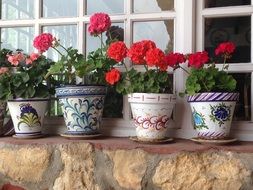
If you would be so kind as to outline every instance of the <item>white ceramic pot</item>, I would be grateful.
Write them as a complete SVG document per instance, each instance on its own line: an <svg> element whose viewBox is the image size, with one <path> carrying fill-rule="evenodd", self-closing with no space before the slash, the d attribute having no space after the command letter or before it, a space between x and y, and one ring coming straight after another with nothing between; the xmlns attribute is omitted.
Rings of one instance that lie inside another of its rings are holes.
<svg viewBox="0 0 253 190"><path fill-rule="evenodd" d="M97 85L98 86L92 85L91 86L85 85L77 85L75 86L68 86L56 88L56 94L59 99L62 109L64 115L64 119L68 130L67 134L74 135L93 135L99 133L100 123L101 123L105 97L106 93L106 87Z"/></svg>
<svg viewBox="0 0 253 190"><path fill-rule="evenodd" d="M211 92L209 93L199 93L192 96L188 96L188 101L190 104L192 112L194 129L196 130L199 138L208 139L223 139L229 136L235 105L239 98L239 93L221 93Z"/></svg>
<svg viewBox="0 0 253 190"><path fill-rule="evenodd" d="M136 134L138 139L143 140L156 140L163 139L167 137L169 121L171 119L172 111L175 105L176 101L176 97L174 94L142 93L133 93L128 95L128 100L130 103L133 116L134 122L136 129Z"/></svg>
<svg viewBox="0 0 253 190"><path fill-rule="evenodd" d="M8 101L8 105L11 117L13 122L16 135L17 136L34 136L41 135L42 131L43 122L45 113L47 109L48 101L48 99L32 98L34 99L18 99L10 100Z"/></svg>

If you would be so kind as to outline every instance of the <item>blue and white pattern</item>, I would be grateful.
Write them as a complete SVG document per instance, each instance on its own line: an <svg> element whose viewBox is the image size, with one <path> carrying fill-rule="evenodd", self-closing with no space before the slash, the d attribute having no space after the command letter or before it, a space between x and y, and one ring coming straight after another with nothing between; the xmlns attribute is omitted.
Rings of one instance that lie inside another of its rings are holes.
<svg viewBox="0 0 253 190"><path fill-rule="evenodd" d="M93 95L105 95L106 93L106 87L104 86L96 86L79 85L75 86L68 86L64 87L56 88L56 93L57 97L69 97L76 96Z"/></svg>
<svg viewBox="0 0 253 190"><path fill-rule="evenodd" d="M74 87L69 87L61 88L61 90L57 89L57 95L61 104L64 115L64 119L68 130L68 134L77 135L91 135L99 133L99 129L102 118L106 88L105 86L78 86Z"/></svg>
<svg viewBox="0 0 253 190"><path fill-rule="evenodd" d="M198 93L194 95L190 96L188 96L188 102L207 102L224 101L238 101L239 99L239 93L229 93L215 92L211 92L209 93Z"/></svg>
<svg viewBox="0 0 253 190"><path fill-rule="evenodd" d="M220 139L225 138L229 136L232 119L236 103L239 97L239 93L200 93L193 96L188 97L192 111L193 118L194 124L194 128L200 138L209 139Z"/></svg>

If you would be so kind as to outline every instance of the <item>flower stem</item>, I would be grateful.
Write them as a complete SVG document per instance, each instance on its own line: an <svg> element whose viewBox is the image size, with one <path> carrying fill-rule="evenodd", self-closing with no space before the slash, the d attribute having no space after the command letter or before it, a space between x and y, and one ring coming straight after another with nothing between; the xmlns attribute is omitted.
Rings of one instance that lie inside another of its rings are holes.
<svg viewBox="0 0 253 190"><path fill-rule="evenodd" d="M179 65L180 68L188 74L190 75L189 71L186 70L186 69Z"/></svg>
<svg viewBox="0 0 253 190"><path fill-rule="evenodd" d="M57 51L62 57L63 55L57 48L53 47L53 49Z"/></svg>
<svg viewBox="0 0 253 190"><path fill-rule="evenodd" d="M147 65L144 64L144 67L147 72L148 72L148 68Z"/></svg>
<svg viewBox="0 0 253 190"><path fill-rule="evenodd" d="M222 72L225 68L226 60L227 59L227 55L225 53L224 58L224 60L222 68Z"/></svg>

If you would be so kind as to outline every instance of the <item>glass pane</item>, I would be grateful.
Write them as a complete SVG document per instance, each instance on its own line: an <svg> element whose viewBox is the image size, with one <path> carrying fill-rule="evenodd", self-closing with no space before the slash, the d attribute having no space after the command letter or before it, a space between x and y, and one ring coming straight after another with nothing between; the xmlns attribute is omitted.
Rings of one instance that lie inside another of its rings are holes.
<svg viewBox="0 0 253 190"><path fill-rule="evenodd" d="M78 14L78 2L80 1L74 0L43 0L43 17L76 17Z"/></svg>
<svg viewBox="0 0 253 190"><path fill-rule="evenodd" d="M2 0L1 3L1 8L2 12L1 14L1 18L6 20L21 19L29 19L34 18L34 0Z"/></svg>
<svg viewBox="0 0 253 190"><path fill-rule="evenodd" d="M124 23L112 23L112 25L110 29L109 28L109 32L103 33L103 39L104 43L110 39L110 35L113 39L115 38L116 40L116 38L121 41L124 41ZM91 36L88 31L88 27L86 27L86 56L87 56L89 52L93 51L100 47L100 39L97 37Z"/></svg>
<svg viewBox="0 0 253 190"><path fill-rule="evenodd" d="M33 50L33 44L34 32L34 28L32 27L16 27L14 28L1 28L1 39L2 45L1 43L1 48L5 48L13 50L20 49L21 49L26 53L32 52Z"/></svg>
<svg viewBox="0 0 253 190"><path fill-rule="evenodd" d="M230 1L226 0L205 0L205 8L219 7L234 6L246 5L250 5L251 3L251 1L249 0L228 0Z"/></svg>
<svg viewBox="0 0 253 190"><path fill-rule="evenodd" d="M52 98L50 101L50 109L48 115L53 116L63 116L63 113L60 105L58 100L56 98Z"/></svg>
<svg viewBox="0 0 253 190"><path fill-rule="evenodd" d="M87 0L87 8L86 12L89 16L90 15L97 12L104 12L108 14L117 14L124 13L124 4L125 4L124 0Z"/></svg>
<svg viewBox="0 0 253 190"><path fill-rule="evenodd" d="M251 80L251 73L238 73L234 74L231 74L234 76L237 81L237 87L236 91L240 93L239 102L237 102L235 109L234 120L251 120Z"/></svg>
<svg viewBox="0 0 253 190"><path fill-rule="evenodd" d="M134 9L133 12L136 13L141 13L154 12L158 12L172 10L174 9L174 0L134 0L133 5Z"/></svg>
<svg viewBox="0 0 253 190"><path fill-rule="evenodd" d="M122 118L123 116L122 110L123 108L123 97L122 95L117 93L113 88L109 87L107 89L107 94L105 100L103 115L103 117L110 118Z"/></svg>
<svg viewBox="0 0 253 190"><path fill-rule="evenodd" d="M50 33L58 39L60 39L60 43L65 47L71 47L77 48L77 26L75 25L63 25L59 26L44 26L43 28L43 32L46 32ZM47 52L47 56L52 59L54 60L58 60L60 56L56 51L50 48ZM60 52L65 53L63 50Z"/></svg>
<svg viewBox="0 0 253 190"><path fill-rule="evenodd" d="M231 41L235 43L237 48L233 56L230 60L231 63L250 62L251 58L251 20L250 16L244 16L240 17L236 17L214 18L209 18L205 19L205 51L206 49L213 58L214 54L214 51L218 44L225 41Z"/></svg>
<svg viewBox="0 0 253 190"><path fill-rule="evenodd" d="M136 42L141 40L148 39L154 41L158 47L166 52L168 52L173 51L174 31L174 24L173 20L166 20L164 21L158 21L138 22L134 22L133 29L133 42Z"/></svg>

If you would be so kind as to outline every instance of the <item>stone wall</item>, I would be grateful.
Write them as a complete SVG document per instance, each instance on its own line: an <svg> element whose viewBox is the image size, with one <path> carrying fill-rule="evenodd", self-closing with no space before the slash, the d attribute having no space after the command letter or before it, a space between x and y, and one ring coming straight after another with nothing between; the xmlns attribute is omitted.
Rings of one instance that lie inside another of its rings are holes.
<svg viewBox="0 0 253 190"><path fill-rule="evenodd" d="M253 153L237 152L211 148L203 151L175 151L172 153L162 153L146 150L137 144L135 149L125 147L121 148L102 147L86 142L71 142L67 143L43 144L26 144L20 145L3 143L0 148L0 187L4 184L10 183L28 190L100 190L249 190L253 189L252 175L253 165Z"/></svg>

